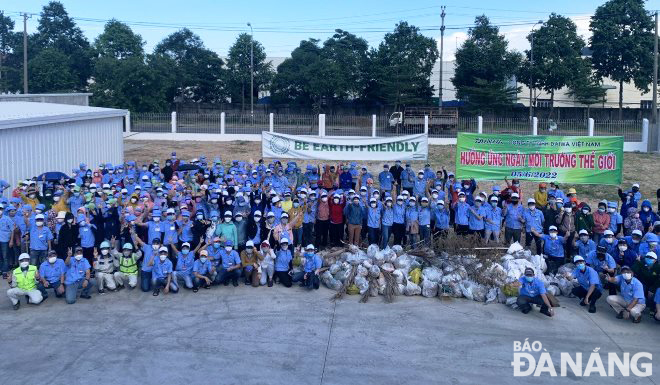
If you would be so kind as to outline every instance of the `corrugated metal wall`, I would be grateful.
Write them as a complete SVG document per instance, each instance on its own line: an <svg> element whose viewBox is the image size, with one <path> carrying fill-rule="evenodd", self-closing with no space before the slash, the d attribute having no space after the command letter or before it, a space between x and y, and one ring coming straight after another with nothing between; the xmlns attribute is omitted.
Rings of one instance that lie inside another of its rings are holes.
<svg viewBox="0 0 660 385"><path fill-rule="evenodd" d="M100 162L116 164L123 163L123 117L114 117L62 123L41 125L0 130L0 179L5 179L14 187L19 180L29 178L48 171L60 171L70 175L73 168L77 168L80 162L85 162L90 168L96 168ZM5 196L11 193L7 190Z"/></svg>

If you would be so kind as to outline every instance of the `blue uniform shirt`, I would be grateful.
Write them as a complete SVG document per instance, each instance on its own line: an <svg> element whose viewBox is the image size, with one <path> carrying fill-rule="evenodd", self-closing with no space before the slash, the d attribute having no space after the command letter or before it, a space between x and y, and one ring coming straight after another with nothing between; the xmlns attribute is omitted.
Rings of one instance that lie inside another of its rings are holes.
<svg viewBox="0 0 660 385"><path fill-rule="evenodd" d="M615 269L616 265L614 258L607 252L603 261L600 261L597 256L597 252L595 250L590 252L585 256L585 260L587 264L593 268L597 272L603 272L605 266L609 269Z"/></svg>
<svg viewBox="0 0 660 385"><path fill-rule="evenodd" d="M623 224L623 218L619 213L615 212L614 213L610 213L610 223L609 228L612 232L616 234L618 227L618 225Z"/></svg>
<svg viewBox="0 0 660 385"><path fill-rule="evenodd" d="M174 244L178 244L178 234L176 228L176 222L174 221L167 220L162 223L162 226L164 234L164 238L162 241L164 245Z"/></svg>
<svg viewBox="0 0 660 385"><path fill-rule="evenodd" d="M209 245L206 250L207 250L209 255L209 259L212 259L212 265L218 268L221 266L222 260L222 254L225 250L221 247L216 248L215 246L211 245Z"/></svg>
<svg viewBox="0 0 660 385"><path fill-rule="evenodd" d="M31 228L30 233L30 249L39 251L43 251L48 249L48 241L53 239L53 235L49 228L44 225L40 228L35 225Z"/></svg>
<svg viewBox="0 0 660 385"><path fill-rule="evenodd" d="M381 223L381 209L379 201L374 209L370 206L368 206L367 211L368 209L367 218L367 223L368 227L380 229Z"/></svg>
<svg viewBox="0 0 660 385"><path fill-rule="evenodd" d="M564 246L563 248L564 239L562 236L558 236L554 239L546 234L541 237L544 241L543 251L548 257L555 258L564 258Z"/></svg>
<svg viewBox="0 0 660 385"><path fill-rule="evenodd" d="M203 263L199 259L194 261L192 271L197 273L201 275L205 275L207 274L211 271L212 265L211 267L211 263L207 258L207 261Z"/></svg>
<svg viewBox="0 0 660 385"><path fill-rule="evenodd" d="M578 255L583 256L586 261L587 254L588 256L591 252L596 250L596 246L595 242L590 239L589 239L587 243L585 244L582 240L578 240L576 243L578 247Z"/></svg>
<svg viewBox="0 0 660 385"><path fill-rule="evenodd" d="M421 178L415 178L414 184L413 187L413 195L417 196L418 198L425 195L427 182L424 178L420 179Z"/></svg>
<svg viewBox="0 0 660 385"><path fill-rule="evenodd" d="M94 225L86 222L79 225L79 235L82 248L89 248L94 247L95 243L95 238L93 229L97 227Z"/></svg>
<svg viewBox="0 0 660 385"><path fill-rule="evenodd" d="M232 250L228 253L223 249L221 253L222 262L222 266L225 270L235 265L240 265L241 263L240 257L237 251L236 250Z"/></svg>
<svg viewBox="0 0 660 385"><path fill-rule="evenodd" d="M178 220L180 221L176 221L177 224L182 230L181 234L180 239L182 242L191 242L193 239L192 228L193 222L189 220L188 221L187 223L182 220Z"/></svg>
<svg viewBox="0 0 660 385"><path fill-rule="evenodd" d="M484 230L484 217L487 215L486 208L483 206L478 207L474 206L468 212L468 222L470 230ZM480 219L476 216L478 215L482 218Z"/></svg>
<svg viewBox="0 0 660 385"><path fill-rule="evenodd" d="M442 208L436 205L433 210L433 212L435 219L435 228L439 229L444 230L449 228L449 212L447 208L443 206Z"/></svg>
<svg viewBox="0 0 660 385"><path fill-rule="evenodd" d="M54 283L60 280L61 275L66 273L67 269L64 260L57 258L55 263L51 264L47 261L42 262L39 268L39 275L43 278L50 283Z"/></svg>
<svg viewBox="0 0 660 385"><path fill-rule="evenodd" d="M544 216L541 210L535 209L534 210L526 209L523 214L523 217L525 221L525 231L530 232L534 230L540 233L544 232L543 231Z"/></svg>
<svg viewBox="0 0 660 385"><path fill-rule="evenodd" d="M152 278L157 279L161 279L166 278L168 274L172 273L172 264L169 259L165 259L165 261L160 262L160 257L157 257L153 265Z"/></svg>
<svg viewBox="0 0 660 385"><path fill-rule="evenodd" d="M505 227L517 230L522 228L522 224L519 219L519 217L522 218L523 214L523 207L519 204L515 206L511 204L507 204L507 209L505 219Z"/></svg>
<svg viewBox="0 0 660 385"><path fill-rule="evenodd" d="M429 206L425 207L420 206L419 208L418 221L420 226L429 226L431 221L431 210Z"/></svg>
<svg viewBox="0 0 660 385"><path fill-rule="evenodd" d="M469 224L469 220L468 216L470 206L465 202L461 202L459 201L455 206L454 211L455 209L455 221L457 225L467 225Z"/></svg>
<svg viewBox="0 0 660 385"><path fill-rule="evenodd" d="M588 289L592 285L596 285L597 290L602 290L602 285L598 276L598 274L595 269L591 268L588 265L583 273L579 268L575 268L572 274L574 278L576 278L578 282L584 289Z"/></svg>
<svg viewBox="0 0 660 385"><path fill-rule="evenodd" d="M152 245L144 244L142 248L142 254L143 254L141 270L144 272L151 272L153 268L153 266L149 266L149 263L153 260L154 256L157 252L154 250Z"/></svg>
<svg viewBox="0 0 660 385"><path fill-rule="evenodd" d="M546 289L543 283L539 278L535 277L532 282L527 282L524 276L519 279L521 285L519 293L522 296L534 297L546 293Z"/></svg>
<svg viewBox="0 0 660 385"><path fill-rule="evenodd" d="M4 215L0 219L0 242L9 242L11 234L15 228L15 224L13 220L8 215Z"/></svg>
<svg viewBox="0 0 660 385"><path fill-rule="evenodd" d="M382 225L385 226L391 226L393 225L393 221L394 215L393 209L394 208L385 206L383 209L382 214Z"/></svg>
<svg viewBox="0 0 660 385"><path fill-rule="evenodd" d="M148 233L148 243L152 243L153 239L158 238L162 241L162 235L161 233L165 231L165 224L164 224L160 222L157 223L153 221L149 221L148 223L147 221Z"/></svg>
<svg viewBox="0 0 660 385"><path fill-rule="evenodd" d="M192 274L193 265L194 259L194 253L190 252L184 256L182 252L179 252L177 256L177 262L176 271L184 272L184 273L189 275Z"/></svg>
<svg viewBox="0 0 660 385"><path fill-rule="evenodd" d="M642 283L638 279L634 277L632 278L630 283L626 282L622 275L618 275L615 277L620 289L620 293L626 302L630 302L637 298L639 304L645 304L645 297Z"/></svg>
<svg viewBox="0 0 660 385"><path fill-rule="evenodd" d="M489 209L487 217L491 221L485 223L485 229L492 231L498 231L501 229L502 215L502 209L497 206L488 205Z"/></svg>
<svg viewBox="0 0 660 385"><path fill-rule="evenodd" d="M393 222L396 223L401 224L405 223L405 207L403 204L399 205L400 204L394 204L393 207Z"/></svg>
<svg viewBox="0 0 660 385"><path fill-rule="evenodd" d="M379 181L379 185L381 189L387 191L391 191L393 186L393 183L394 179L392 174L388 171L381 171L383 172L379 173L378 179Z"/></svg>
<svg viewBox="0 0 660 385"><path fill-rule="evenodd" d="M405 188L413 188L414 184L414 180L415 174L413 170L408 168L405 168L401 173L400 177L401 179L401 186Z"/></svg>
<svg viewBox="0 0 660 385"><path fill-rule="evenodd" d="M275 263L275 271L289 271L289 264L292 259L292 255L290 249L284 250L280 250L275 251L276 256Z"/></svg>
<svg viewBox="0 0 660 385"><path fill-rule="evenodd" d="M79 261L72 256L66 270L65 281L64 283L67 285L72 284L76 282L84 280L86 273L91 267L87 259L83 258Z"/></svg>
<svg viewBox="0 0 660 385"><path fill-rule="evenodd" d="M309 255L306 252L304 258L305 256L304 271L307 273L312 272L316 270L321 268L323 263L321 257L317 254Z"/></svg>

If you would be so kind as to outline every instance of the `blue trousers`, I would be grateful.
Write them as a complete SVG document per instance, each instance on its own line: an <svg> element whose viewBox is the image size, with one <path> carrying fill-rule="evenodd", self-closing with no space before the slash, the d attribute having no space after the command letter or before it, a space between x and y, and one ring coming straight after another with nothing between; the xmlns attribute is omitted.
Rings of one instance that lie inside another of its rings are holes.
<svg viewBox="0 0 660 385"><path fill-rule="evenodd" d="M83 280L81 280L65 285L65 296L67 304L72 304L76 302L79 289L81 292L81 296L87 296L90 294L90 290L95 284L95 279L89 279L87 287L83 288L82 283L83 285Z"/></svg>
<svg viewBox="0 0 660 385"><path fill-rule="evenodd" d="M151 287L152 276L152 272L150 272L140 271L140 281L141 289L144 293L150 291Z"/></svg>

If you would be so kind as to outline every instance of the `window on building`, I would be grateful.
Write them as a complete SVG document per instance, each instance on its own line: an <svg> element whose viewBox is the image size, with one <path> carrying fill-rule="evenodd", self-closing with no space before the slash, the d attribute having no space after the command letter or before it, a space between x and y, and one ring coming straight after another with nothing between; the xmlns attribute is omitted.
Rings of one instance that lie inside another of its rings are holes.
<svg viewBox="0 0 660 385"><path fill-rule="evenodd" d="M652 100L641 100L640 103L640 108L643 109L652 109Z"/></svg>
<svg viewBox="0 0 660 385"><path fill-rule="evenodd" d="M541 108L552 108L553 102L552 104L552 100L548 99L537 99L536 102L536 107Z"/></svg>

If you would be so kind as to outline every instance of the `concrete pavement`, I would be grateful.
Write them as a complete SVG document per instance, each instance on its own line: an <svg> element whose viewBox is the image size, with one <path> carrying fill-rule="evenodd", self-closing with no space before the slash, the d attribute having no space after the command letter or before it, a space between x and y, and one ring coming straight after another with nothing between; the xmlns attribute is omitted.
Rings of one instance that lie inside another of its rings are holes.
<svg viewBox="0 0 660 385"><path fill-rule="evenodd" d="M388 384L429 383L437 384L544 383L620 383L622 378L552 378L547 375L534 378L513 378L513 340L541 341L553 358L559 373L559 352L588 354L598 346L605 359L607 352L653 353L653 376L649 378L627 378L625 383L640 384L660 383L660 326L645 315L641 325L617 319L603 300L599 301L597 314L589 314L572 299L561 297L562 306L552 320L536 311L525 316L500 304L486 305L462 299L444 301L419 297L397 297L394 303L386 304L381 297L371 298L367 304L358 303L358 296L348 296L337 302L329 301L332 292L324 288L310 293L297 287L216 287L194 293L183 289L179 294L154 296L137 290L100 295L94 292L92 300L79 299L73 306L52 296L40 306L22 304L20 311L13 311L5 294L7 281L2 281L0 307L1 342L0 371L3 384L160 384Z"/></svg>

